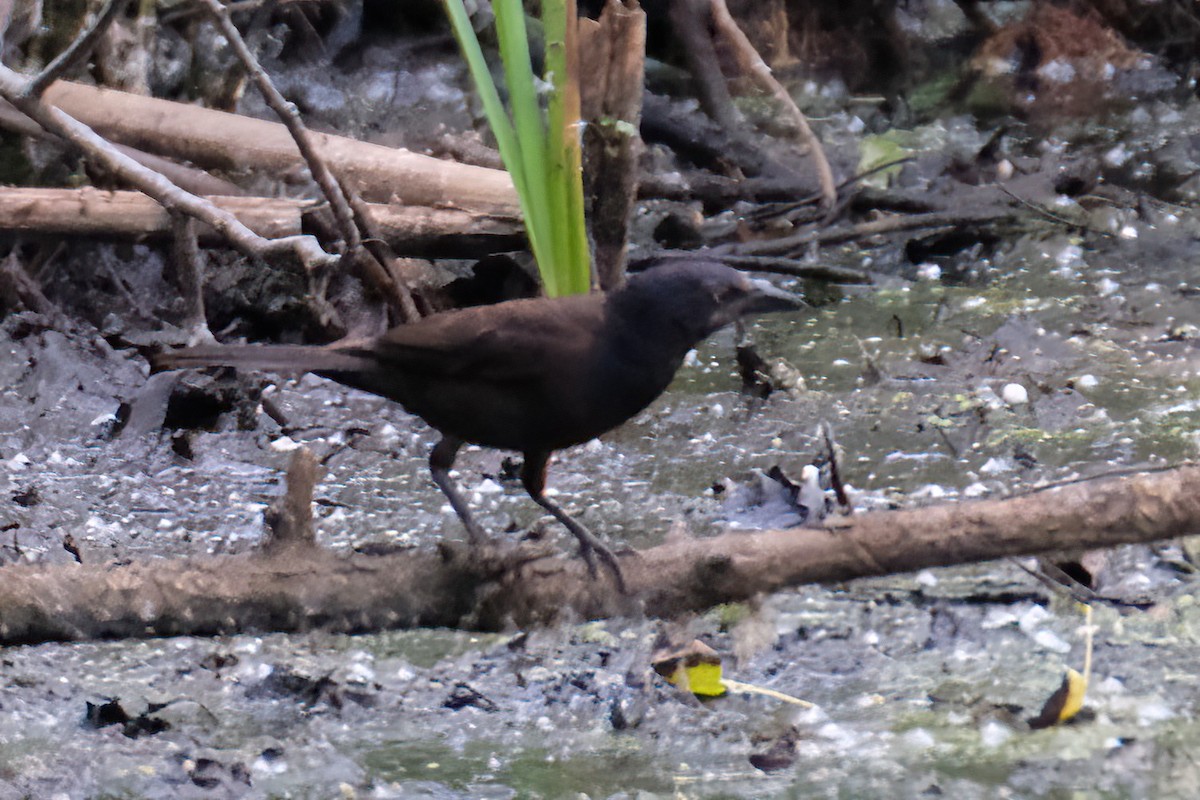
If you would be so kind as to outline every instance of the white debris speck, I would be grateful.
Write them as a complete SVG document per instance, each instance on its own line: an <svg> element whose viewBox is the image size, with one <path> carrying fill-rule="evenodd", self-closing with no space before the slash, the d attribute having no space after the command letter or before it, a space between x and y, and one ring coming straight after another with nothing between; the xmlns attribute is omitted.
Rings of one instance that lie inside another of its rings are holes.
<svg viewBox="0 0 1200 800"><path fill-rule="evenodd" d="M1079 377L1075 382L1076 387L1082 389L1091 389L1097 387L1099 382L1093 374L1086 374Z"/></svg>
<svg viewBox="0 0 1200 800"><path fill-rule="evenodd" d="M390 422L384 424L379 430L377 434L384 444L393 444L399 441L399 430Z"/></svg>
<svg viewBox="0 0 1200 800"><path fill-rule="evenodd" d="M903 734L902 739L908 746L922 750L931 748L936 745L936 740L932 734L927 730L923 728L913 728Z"/></svg>
<svg viewBox="0 0 1200 800"><path fill-rule="evenodd" d="M1146 726L1173 718L1175 714L1174 710L1167 704L1156 698L1140 702L1136 707L1139 725Z"/></svg>
<svg viewBox="0 0 1200 800"><path fill-rule="evenodd" d="M293 451L302 446L288 436L283 436L274 440L270 443L270 447L273 451L284 453Z"/></svg>
<svg viewBox="0 0 1200 800"><path fill-rule="evenodd" d="M980 733L980 740L983 747L992 748L998 747L1014 736L1012 730L1007 726L995 720L988 720L981 726Z"/></svg>
<svg viewBox="0 0 1200 800"><path fill-rule="evenodd" d="M360 661L356 661L347 668L346 677L347 681L359 684L368 684L374 681L376 674L373 668L367 664Z"/></svg>
<svg viewBox="0 0 1200 800"><path fill-rule="evenodd" d="M1076 266L1083 264L1083 251L1081 247L1074 244L1070 244L1061 248L1054 256L1055 263L1060 267Z"/></svg>
<svg viewBox="0 0 1200 800"><path fill-rule="evenodd" d="M32 461L23 453L18 453L6 461L4 463L8 470L16 472L25 470Z"/></svg>
<svg viewBox="0 0 1200 800"><path fill-rule="evenodd" d="M699 362L697 350L693 349L687 352L684 358L683 365L689 367L696 367Z"/></svg>
<svg viewBox="0 0 1200 800"><path fill-rule="evenodd" d="M1022 405L1027 404L1029 399L1027 390L1021 385L1016 383L1009 383L1004 386L1001 391L1001 396L1005 403L1011 406Z"/></svg>
<svg viewBox="0 0 1200 800"><path fill-rule="evenodd" d="M1064 84L1073 81L1076 75L1076 71L1073 65L1068 61L1061 59L1056 59L1042 65L1037 71L1039 75L1051 81Z"/></svg>
<svg viewBox="0 0 1200 800"><path fill-rule="evenodd" d="M503 488L490 478L485 478L476 488L475 492L482 494L488 494L503 493Z"/></svg>
<svg viewBox="0 0 1200 800"><path fill-rule="evenodd" d="M93 426L115 422L117 418L116 418L115 414L110 412L110 413L101 414L93 419L88 425Z"/></svg>
<svg viewBox="0 0 1200 800"><path fill-rule="evenodd" d="M1130 154L1123 142L1106 151L1103 156L1103 161L1108 165L1114 167L1122 166L1129 158Z"/></svg>
<svg viewBox="0 0 1200 800"><path fill-rule="evenodd" d="M939 280L942 274L942 270L939 265L931 263L923 263L917 267L916 273L918 278L925 280Z"/></svg>
<svg viewBox="0 0 1200 800"><path fill-rule="evenodd" d="M1050 615L1048 611L1043 607L1039 605L1030 603L1020 613L1018 624L1022 632L1028 635L1032 635L1038 628Z"/></svg>
<svg viewBox="0 0 1200 800"><path fill-rule="evenodd" d="M928 570L921 570L915 577L916 583L924 587L935 587L938 583L938 579L932 571Z"/></svg>
<svg viewBox="0 0 1200 800"><path fill-rule="evenodd" d="M1096 283L1096 289L1100 296L1107 297L1116 293L1120 288L1120 284L1112 279L1106 277Z"/></svg>
<svg viewBox="0 0 1200 800"><path fill-rule="evenodd" d="M1126 225L1121 227L1117 234L1119 238L1130 240L1137 239L1139 234L1135 226L1131 225Z"/></svg>
<svg viewBox="0 0 1200 800"><path fill-rule="evenodd" d="M1004 608L991 608L986 615L980 626L985 630L993 630L1014 625L1018 623L1018 618L1011 610Z"/></svg>
<svg viewBox="0 0 1200 800"><path fill-rule="evenodd" d="M1033 637L1034 642L1045 649L1061 654L1069 653L1071 649L1071 645L1056 634L1048 630L1039 630Z"/></svg>

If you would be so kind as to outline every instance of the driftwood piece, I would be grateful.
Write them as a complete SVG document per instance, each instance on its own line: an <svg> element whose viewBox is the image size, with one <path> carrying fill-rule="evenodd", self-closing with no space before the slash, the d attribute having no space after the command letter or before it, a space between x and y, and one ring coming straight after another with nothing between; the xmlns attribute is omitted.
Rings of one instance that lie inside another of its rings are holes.
<svg viewBox="0 0 1200 800"><path fill-rule="evenodd" d="M637 194L638 160L643 146L638 132L643 94L646 29L646 15L636 3L627 4L621 0L609 0L598 21L579 19L579 41L582 72L589 79L581 81L582 118L587 122L583 134L587 212L594 250L596 274L601 289L608 290L620 283L625 272L629 223Z"/></svg>
<svg viewBox="0 0 1200 800"><path fill-rule="evenodd" d="M581 559L539 555L517 547L488 558L473 558L456 545L384 556L355 555L342 557L302 541L282 544L277 550L246 555L90 567L17 565L0 568L0 645L50 640L305 629L320 626L345 632L414 626L455 626L488 629L550 621L569 607L580 617L593 618L640 612L667 617L794 586L1073 548L1094 548L1173 537L1200 531L1200 466L1187 466L1166 471L1070 483L1008 499L975 501L833 519L822 529L728 533L708 539L679 539L620 558L631 597L620 597L606 580L590 580Z"/></svg>
<svg viewBox="0 0 1200 800"><path fill-rule="evenodd" d="M171 233L170 213L155 201L138 192L79 189L4 188L0 190L0 230L63 235L130 237L134 238L166 236ZM519 248L523 239L517 219L478 214L463 210L372 204L368 205L378 235L400 253L417 256L480 256L498 250ZM300 235L304 230L304 215L318 212L317 203L306 199L244 197L208 197L214 204L230 212L260 236L272 238ZM225 241L212 229L203 225L198 233L205 243Z"/></svg>
<svg viewBox="0 0 1200 800"><path fill-rule="evenodd" d="M148 152L180 158L205 166L236 170L251 168L284 173L304 165L292 137L282 124L168 101L59 80L44 93L46 100L111 140ZM452 206L515 217L519 210L509 175L503 171L439 160L400 149L391 148L333 135L313 133L314 144L332 170L367 199L426 206Z"/></svg>

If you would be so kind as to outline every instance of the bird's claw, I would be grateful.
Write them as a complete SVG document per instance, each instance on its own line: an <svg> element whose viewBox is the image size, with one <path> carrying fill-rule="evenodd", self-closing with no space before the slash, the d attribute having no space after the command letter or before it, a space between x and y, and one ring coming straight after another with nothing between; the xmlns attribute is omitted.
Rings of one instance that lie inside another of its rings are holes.
<svg viewBox="0 0 1200 800"><path fill-rule="evenodd" d="M580 540L580 555L588 566L590 576L594 581L598 576L598 567L596 561L597 554L612 575L619 592L623 595L629 594L618 559L610 549L601 542L587 542Z"/></svg>

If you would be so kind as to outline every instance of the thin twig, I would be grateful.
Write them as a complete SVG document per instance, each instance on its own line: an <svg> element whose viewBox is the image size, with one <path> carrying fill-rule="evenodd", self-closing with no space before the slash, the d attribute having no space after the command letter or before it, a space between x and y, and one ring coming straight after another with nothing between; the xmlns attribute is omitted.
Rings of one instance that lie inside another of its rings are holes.
<svg viewBox="0 0 1200 800"><path fill-rule="evenodd" d="M32 278L22 263L20 257L20 248L14 247L6 257L0 260L0 300L11 305L21 305L33 312L42 314L55 320L55 324L65 324L65 318L54 304L46 297L38 283Z"/></svg>
<svg viewBox="0 0 1200 800"><path fill-rule="evenodd" d="M30 80L25 90L28 95L39 98L50 85L90 55L101 37L123 6L127 4L128 0L109 0L94 21L61 53L36 76Z"/></svg>
<svg viewBox="0 0 1200 800"><path fill-rule="evenodd" d="M721 262L740 269L784 275L814 280L846 284L872 284L872 277L866 272L855 268L830 265L803 263L795 259L770 256L755 256L727 255L720 258ZM694 258L697 253L689 252L686 256Z"/></svg>
<svg viewBox="0 0 1200 800"><path fill-rule="evenodd" d="M713 255L768 255L790 253L813 243L825 245L860 239L881 234L920 228L952 228L968 223L995 222L1011 218L1015 214L1008 209L987 209L982 211L944 212L891 216L852 225L826 229L810 228L788 236L775 239L729 244L712 248Z"/></svg>
<svg viewBox="0 0 1200 800"><path fill-rule="evenodd" d="M743 68L781 104L792 120L799 133L801 141L809 147L809 154L812 159L821 193L820 207L828 213L836 206L837 190L833 173L820 142L791 96L773 75L770 69L733 18L724 0L710 0L712 17L715 27L733 47L734 52Z"/></svg>
<svg viewBox="0 0 1200 800"><path fill-rule="evenodd" d="M387 295L390 302L405 322L413 322L422 316L416 306L407 281L403 275L396 255L379 231L368 204L356 193L343 188L353 212L356 224L364 234L363 244L372 258L364 259L363 264L373 282Z"/></svg>
<svg viewBox="0 0 1200 800"><path fill-rule="evenodd" d="M823 194L819 191L797 199L786 202L768 204L745 215L743 219L752 220L757 222L771 219L784 218L795 222L794 216L797 211L822 200ZM840 196L843 190L875 174L915 160L913 156L907 156L880 164L855 174L839 183L835 189Z"/></svg>
<svg viewBox="0 0 1200 800"><path fill-rule="evenodd" d="M1110 236L1109 232L1092 229L1084 222L1071 220L1056 213L1040 205L1020 197L1005 186L999 183L992 184L1003 193L1023 206L1056 223L1071 227L1078 228L1087 232Z"/></svg>

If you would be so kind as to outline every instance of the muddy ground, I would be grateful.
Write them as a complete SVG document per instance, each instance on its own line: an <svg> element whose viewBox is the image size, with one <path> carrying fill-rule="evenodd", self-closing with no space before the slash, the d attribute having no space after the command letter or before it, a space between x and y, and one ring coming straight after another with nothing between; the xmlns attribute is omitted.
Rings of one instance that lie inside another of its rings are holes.
<svg viewBox="0 0 1200 800"><path fill-rule="evenodd" d="M1118 601L1096 605L1094 671L1084 714L1071 724L1034 732L1027 724L1070 668L1083 665L1082 611L1008 561L796 590L688 620L567 621L551 629L486 634L438 630L337 637L319 632L8 647L0 650L0 798L312 797L547 798L762 797L1191 798L1197 781L1200 627L1192 541L1069 557L1092 568L1097 592ZM1200 116L1194 96L1151 99L1104 120L1019 130L1008 146L1028 162L1050 164L1065 151L1108 164L1107 179L1148 197L1143 207L1095 209L1061 194L1056 211L1088 215L1088 230L1047 220L994 242L913 261L904 242L858 242L820 252L822 262L871 269L877 281L798 317L751 327L760 354L793 364L804 384L761 400L740 393L731 331L712 337L652 408L601 440L558 454L549 486L592 527L636 548L658 542L676 524L699 536L730 526L779 525L778 509L748 507L748 493L713 488L757 485L756 472L778 465L794 476L818 454L817 424L830 422L846 452L845 475L861 508L1007 494L1044 481L1197 457L1197 224L1185 186L1167 198L1151 194L1152 175L1187 175ZM13 310L0 324L0 559L84 564L249 550L262 538L262 509L279 492L290 449L303 442L326 460L316 499L319 542L340 551L392 544L422 546L463 532L427 477L431 430L393 405L319 379L239 378L282 410L286 426L236 398L201 431L121 422L122 408L148 389L148 369L136 346L181 313L162 248L73 241L39 277L62 319ZM421 142L468 123L464 72L450 57L368 48L352 72L281 66L281 85L304 94L307 112L362 134L387 125ZM751 694L699 701L662 681L649 665L657 636L699 636L725 656L727 675L815 702L809 711ZM457 469L488 529L521 531L539 518L496 452L466 450ZM975 155L992 134L980 121L957 116L913 128L904 143L917 158L904 179L941 193L948 160ZM817 131L844 151L862 126L848 102ZM246 265L214 266L209 295L245 283ZM406 130L389 117L399 109L422 123ZM363 126L375 101L391 110Z"/></svg>

